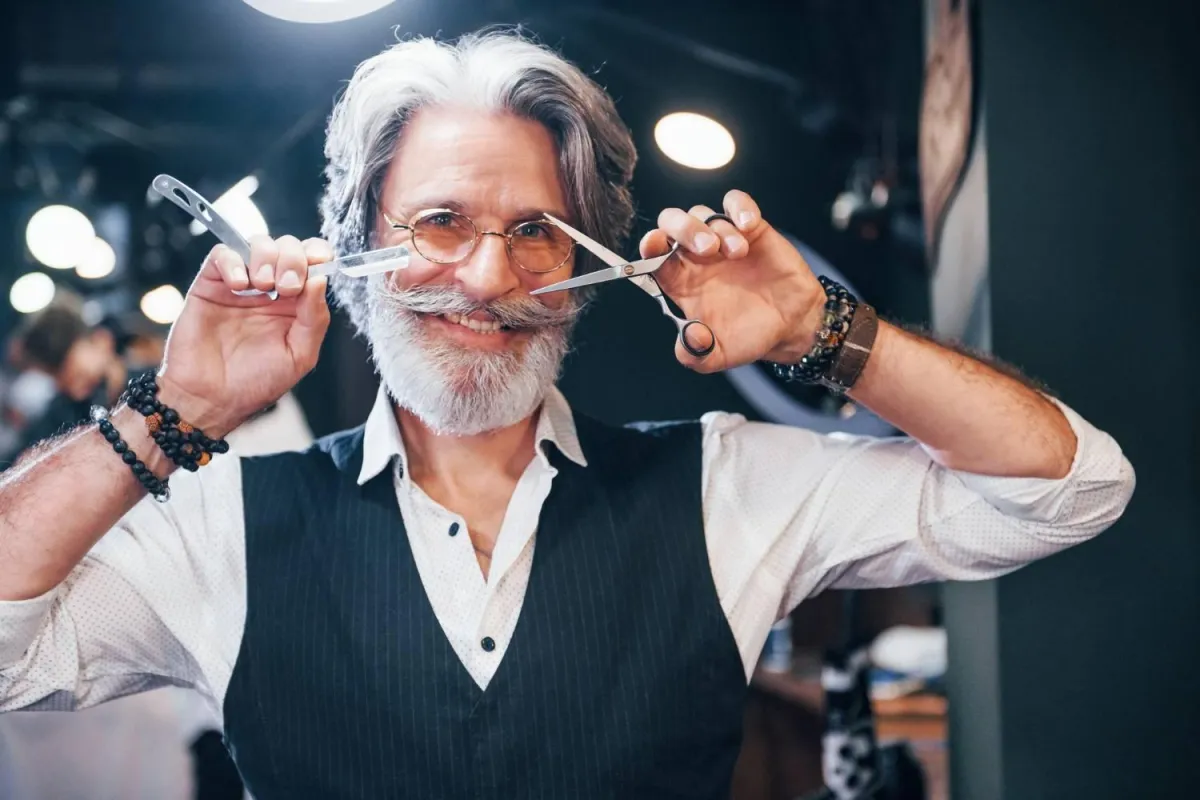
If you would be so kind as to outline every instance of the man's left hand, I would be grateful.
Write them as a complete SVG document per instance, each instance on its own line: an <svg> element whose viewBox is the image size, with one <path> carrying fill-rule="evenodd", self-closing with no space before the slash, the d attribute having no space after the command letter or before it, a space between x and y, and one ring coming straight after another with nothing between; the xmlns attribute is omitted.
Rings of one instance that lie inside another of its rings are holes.
<svg viewBox="0 0 1200 800"><path fill-rule="evenodd" d="M720 220L704 223L715 211L699 204L687 211L677 208L664 209L657 218L658 228L648 233L639 244L642 257L652 257L667 252L672 241L680 243L680 249L655 274L665 293L691 318L709 325L717 341L714 351L702 358L691 356L677 341L676 356L687 367L707 374L762 360L793 364L811 349L823 312L825 292L799 252L763 218L755 201L745 193L734 189L725 195L723 211L735 224Z"/></svg>

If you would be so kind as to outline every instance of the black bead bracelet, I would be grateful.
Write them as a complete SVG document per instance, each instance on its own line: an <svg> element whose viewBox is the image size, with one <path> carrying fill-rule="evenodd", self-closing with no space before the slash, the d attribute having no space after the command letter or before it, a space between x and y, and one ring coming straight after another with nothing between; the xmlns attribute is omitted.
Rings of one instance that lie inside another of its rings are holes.
<svg viewBox="0 0 1200 800"><path fill-rule="evenodd" d="M816 335L816 340L811 350L796 364L773 364L773 371L781 380L810 384L820 384L830 370L850 328L858 303L857 299L842 285L824 276L817 277L826 294L822 324Z"/></svg>
<svg viewBox="0 0 1200 800"><path fill-rule="evenodd" d="M192 472L209 463L213 454L228 453L229 445L223 439L211 439L201 430L182 420L177 411L168 407L156 398L159 390L154 372L146 372L130 380L125 396L126 402L146 418L147 429L164 454L178 466Z"/></svg>
<svg viewBox="0 0 1200 800"><path fill-rule="evenodd" d="M136 478L158 502L165 503L171 498L167 479L159 479L137 456L128 446L110 420L107 409L101 406L93 406L90 411L91 419L96 422L99 432L111 445L114 451L121 456L123 462L128 465Z"/></svg>

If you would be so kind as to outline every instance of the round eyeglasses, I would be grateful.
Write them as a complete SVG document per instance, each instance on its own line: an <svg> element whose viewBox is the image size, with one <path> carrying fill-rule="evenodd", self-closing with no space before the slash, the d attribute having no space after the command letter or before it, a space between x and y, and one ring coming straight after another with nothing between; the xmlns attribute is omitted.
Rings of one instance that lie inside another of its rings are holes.
<svg viewBox="0 0 1200 800"><path fill-rule="evenodd" d="M554 271L566 263L574 249L574 242L567 234L547 220L528 220L515 223L505 232L479 231L473 221L464 214L448 209L429 209L417 213L406 223L399 223L384 211L383 216L392 229L410 231L412 247L427 261L442 264L456 263L468 258L484 234L503 237L510 256L517 265L527 271L540 274Z"/></svg>

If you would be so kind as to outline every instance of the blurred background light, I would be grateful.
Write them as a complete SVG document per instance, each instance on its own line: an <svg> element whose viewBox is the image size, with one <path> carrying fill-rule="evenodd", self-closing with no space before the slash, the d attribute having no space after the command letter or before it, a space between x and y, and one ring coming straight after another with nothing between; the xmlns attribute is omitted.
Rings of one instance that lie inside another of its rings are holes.
<svg viewBox="0 0 1200 800"><path fill-rule="evenodd" d="M79 277L87 279L98 279L108 276L113 272L116 262L116 255L111 245L106 241L98 236L92 239L91 244L75 268L76 273Z"/></svg>
<svg viewBox="0 0 1200 800"><path fill-rule="evenodd" d="M258 178L250 174L213 201L213 208L232 225L237 232L247 239L259 234L266 235L269 231L265 219L255 203L251 200L251 196L258 190L259 184ZM192 221L189 225L189 231L195 236L201 235L207 229L197 221Z"/></svg>
<svg viewBox="0 0 1200 800"><path fill-rule="evenodd" d="M48 275L40 272L32 272L19 277L14 283L9 294L10 302L14 309L21 313L32 313L42 310L53 300L56 289L54 282Z"/></svg>
<svg viewBox="0 0 1200 800"><path fill-rule="evenodd" d="M33 257L46 266L55 269L71 269L85 256L95 236L94 226L83 213L74 208L64 205L51 205L42 208L33 214L26 228L26 244Z"/></svg>
<svg viewBox="0 0 1200 800"><path fill-rule="evenodd" d="M247 4L259 11L274 17L290 21L306 23L324 23L341 21L365 15L391 4L395 0L244 0Z"/></svg>
<svg viewBox="0 0 1200 800"><path fill-rule="evenodd" d="M140 302L140 309L147 318L156 323L166 325L173 323L181 311L184 304L184 298L177 288L171 285L162 285L145 293Z"/></svg>
<svg viewBox="0 0 1200 800"><path fill-rule="evenodd" d="M732 135L722 124L711 118L692 112L675 112L662 117L655 127L654 136L659 149L671 159L683 165L694 169L709 170L724 166L732 160L736 149Z"/></svg>

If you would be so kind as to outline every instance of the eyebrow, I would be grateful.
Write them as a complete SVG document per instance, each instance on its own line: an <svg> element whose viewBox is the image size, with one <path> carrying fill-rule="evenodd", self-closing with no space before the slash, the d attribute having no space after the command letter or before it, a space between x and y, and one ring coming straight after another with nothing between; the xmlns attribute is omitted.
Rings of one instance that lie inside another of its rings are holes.
<svg viewBox="0 0 1200 800"><path fill-rule="evenodd" d="M398 222L406 223L416 214L423 211L433 209L446 209L469 216L471 215L466 204L458 200L442 198L428 201L407 204L398 207L395 212L384 208L382 210ZM562 210L547 209L542 207L525 206L518 209L507 221L508 225L544 218L545 213L549 213L574 225L574 215Z"/></svg>

